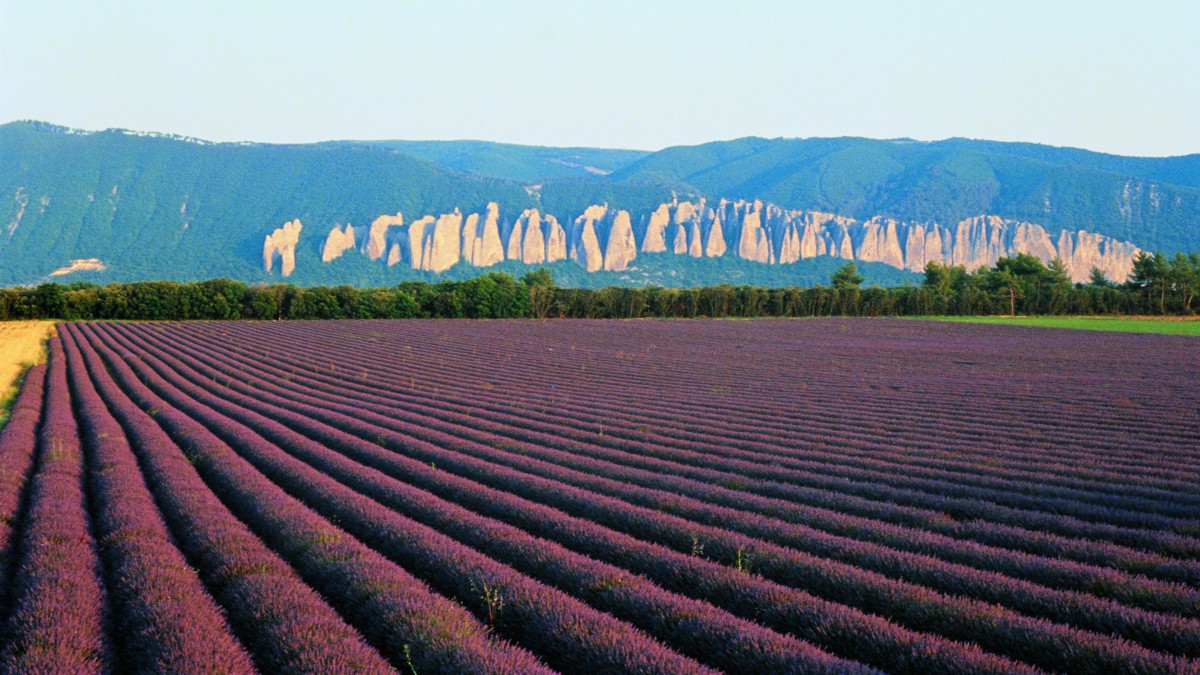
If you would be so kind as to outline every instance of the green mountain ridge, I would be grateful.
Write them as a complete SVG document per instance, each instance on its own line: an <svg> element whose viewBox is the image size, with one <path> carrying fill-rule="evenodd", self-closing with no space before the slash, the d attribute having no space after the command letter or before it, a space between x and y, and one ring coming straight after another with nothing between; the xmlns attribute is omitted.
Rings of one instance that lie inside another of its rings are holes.
<svg viewBox="0 0 1200 675"><path fill-rule="evenodd" d="M648 151L575 147L555 147L533 146L470 140L456 141L397 141L336 141L331 143L388 148L464 173L516 181L531 184L549 180L607 175L650 153Z"/></svg>
<svg viewBox="0 0 1200 675"><path fill-rule="evenodd" d="M99 257L111 268L141 277L186 280L224 276L251 281L269 279L262 268L263 236L294 217L314 226L326 223L367 222L382 213L439 212L456 207L480 208L496 198L515 205L534 205L526 191L512 182L469 176L399 153L359 146L340 148L303 145L206 144L165 137L135 135L116 130L84 134L47 131L33 124L11 124L0 127L0 238L0 284L29 283L76 258Z"/></svg>
<svg viewBox="0 0 1200 675"><path fill-rule="evenodd" d="M643 179L652 176L676 181L702 194L718 194L730 198L761 199L788 208L825 211L862 219L880 215L897 219L948 224L982 213L1043 224L1048 229L1085 230L1132 242L1144 248L1177 251L1200 248L1200 154L1160 159L1122 157L1068 148L960 139L930 142L886 141L858 138L772 140L749 138L694 146L669 148L632 163L610 176L615 181Z"/></svg>
<svg viewBox="0 0 1200 675"><path fill-rule="evenodd" d="M175 136L119 130L84 132L35 121L0 125L0 285L36 283L74 258L100 258L109 270L58 277L104 280L235 278L248 281L279 280L262 269L263 236L296 217L304 223L293 281L300 283L388 284L430 273L341 260L321 265L321 247L331 227L351 223L361 228L380 215L402 212L408 220L428 214L481 212L489 202L499 202L507 218L534 207L567 225L592 203L644 214L675 198L763 200L785 208L822 211L864 220L876 216L949 225L984 214L1041 224L1048 232L1085 230L1165 252L1200 250L1200 155L1165 158L1133 158L1041 145L960 139L931 142L855 138L787 139L748 138L652 151L556 148L473 141L336 141L314 144L215 143ZM675 278L700 285L747 277L766 285L793 283L802 268L821 273L835 260L799 260L797 267L738 262L763 267L761 275L710 259L680 260ZM888 284L912 276L890 267L867 278ZM483 273L484 268L462 268L451 276ZM662 261L649 265L670 276ZM619 283L647 283L611 275Z"/></svg>

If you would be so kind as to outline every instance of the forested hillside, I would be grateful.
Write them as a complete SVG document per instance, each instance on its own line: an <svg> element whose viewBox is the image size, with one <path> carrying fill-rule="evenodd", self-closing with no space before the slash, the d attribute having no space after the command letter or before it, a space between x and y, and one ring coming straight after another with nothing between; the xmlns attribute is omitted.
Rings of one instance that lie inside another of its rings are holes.
<svg viewBox="0 0 1200 675"><path fill-rule="evenodd" d="M564 178L605 176L650 153L648 151L592 148L564 148L520 145L478 141L338 141L337 144L356 144L389 148L462 172L531 183Z"/></svg>
<svg viewBox="0 0 1200 675"><path fill-rule="evenodd" d="M923 267L924 251L909 255L912 238L940 237L941 261L976 260L989 265L998 256L1026 252L1048 259L1070 247L1082 266L1094 258L1108 270L1123 270L1116 257L1138 248L1168 252L1200 250L1200 155L1165 159L1131 158L1044 146L955 139L931 143L854 139L744 139L652 152L580 148L547 148L480 142L341 141L308 145L224 144L119 130L83 132L38 122L0 125L0 285L47 281L197 280L221 276L250 282L280 279L280 268L265 269L264 261L284 250L264 255L264 240L287 223L301 222L290 251L293 283L374 286L409 280L462 279L480 274L486 266L451 259L434 273L414 259L383 265L354 256L322 262L331 230L353 224L359 233L347 245L366 252L365 228L383 215L398 214L405 227L426 216L486 214L490 203L500 204L499 234L507 238L515 222L534 209L562 224L567 259L545 258L562 282L590 288L612 284L676 286L735 283L783 286L819 283L840 263L834 256L854 257L871 283L902 283ZM698 214L703 253L685 236L675 240L675 253L691 248L691 255L659 255L644 242L655 210L682 199L713 208L723 199L759 201L786 211L763 211L759 229L757 208L738 206L738 220L725 222L724 244L712 247L712 215ZM597 245L606 258L595 273L584 272L581 216L591 205L609 205L607 220L596 222ZM632 230L624 249L621 262L608 264L621 211L629 212ZM799 251L804 222L827 242ZM519 275L530 260L503 254L501 269ZM831 234L819 212L852 219ZM994 218L985 226L964 222L983 216ZM755 247L746 248L747 237L760 237ZM953 247L973 250L951 258ZM465 230L455 249L468 246ZM409 237L405 228L387 236Z"/></svg>
<svg viewBox="0 0 1200 675"><path fill-rule="evenodd" d="M217 144L109 131L80 135L47 125L16 123L0 127L0 221L0 284L24 283L36 280L76 258L99 258L108 266L112 280L159 279L191 280L222 276L247 280L268 279L262 267L263 236L286 221L297 218L306 223L366 222L384 212L438 212L456 207L479 208L496 198L515 205L534 205L528 193L515 183L464 175L386 148Z"/></svg>
<svg viewBox="0 0 1200 675"><path fill-rule="evenodd" d="M1166 158L1133 158L1041 145L953 139L935 142L849 138L809 139L748 139L669 148L636 161L611 175L613 181L672 180L679 189L734 198L761 199L789 208L818 210L864 219L879 215L906 220L954 223L982 213L1037 223L1049 229L1084 230L1134 242L1140 247L1171 252L1200 249L1200 155Z"/></svg>

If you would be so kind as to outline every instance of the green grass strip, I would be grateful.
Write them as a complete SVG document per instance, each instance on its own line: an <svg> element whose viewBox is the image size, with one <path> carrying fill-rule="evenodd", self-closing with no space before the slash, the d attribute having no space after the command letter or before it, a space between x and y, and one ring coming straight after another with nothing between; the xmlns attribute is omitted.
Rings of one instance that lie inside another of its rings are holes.
<svg viewBox="0 0 1200 675"><path fill-rule="evenodd" d="M945 321L1058 328L1181 335L1200 335L1200 319L1177 317L1128 317L1106 316L1035 316L1021 317L973 316L959 317L939 316L937 317L913 317L923 319Z"/></svg>

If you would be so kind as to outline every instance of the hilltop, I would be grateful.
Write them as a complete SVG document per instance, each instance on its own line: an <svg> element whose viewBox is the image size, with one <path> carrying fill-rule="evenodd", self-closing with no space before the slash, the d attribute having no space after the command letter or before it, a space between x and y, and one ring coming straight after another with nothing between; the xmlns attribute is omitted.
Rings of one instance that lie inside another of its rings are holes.
<svg viewBox="0 0 1200 675"><path fill-rule="evenodd" d="M858 260L871 283L900 284L930 260L975 266L1018 252L1065 259L1077 279L1095 265L1119 280L1136 250L1188 251L1200 249L1200 155L1165 158L1135 158L1039 145L958 139L932 142L854 138L782 139L749 138L649 151L588 148L551 148L471 141L340 141L303 145L223 143L128 130L80 131L38 122L14 122L0 127L0 284L73 280L201 279L222 276L251 281L287 279L302 284L386 285L405 279L466 278L490 267L518 273L530 265L550 264L558 277L576 285L808 284L823 282L841 258Z"/></svg>

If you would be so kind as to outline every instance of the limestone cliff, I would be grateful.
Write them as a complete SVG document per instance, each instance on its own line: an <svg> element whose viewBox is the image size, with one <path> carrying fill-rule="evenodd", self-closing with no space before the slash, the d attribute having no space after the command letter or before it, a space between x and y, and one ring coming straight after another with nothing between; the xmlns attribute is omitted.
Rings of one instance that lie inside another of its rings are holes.
<svg viewBox="0 0 1200 675"><path fill-rule="evenodd" d="M486 267L504 261L504 256L500 237L499 214L499 205L495 202L490 202L487 207L487 213L484 223L483 230L479 240L479 246L476 256L478 266Z"/></svg>
<svg viewBox="0 0 1200 675"><path fill-rule="evenodd" d="M590 271L604 270L609 271L625 271L637 255L638 246L630 213L624 210L610 209L605 205L594 205L587 208L583 214L575 220L570 237L571 258Z"/></svg>
<svg viewBox="0 0 1200 675"><path fill-rule="evenodd" d="M637 246L632 228L630 215L627 211L621 210L616 212L608 229L608 233L604 256L604 269L610 271L625 271L636 256Z"/></svg>
<svg viewBox="0 0 1200 675"><path fill-rule="evenodd" d="M768 230L763 224L762 202L756 201L741 214L741 222L738 252L740 257L762 263L770 263L775 262ZM734 205L735 213L741 212L740 203Z"/></svg>
<svg viewBox="0 0 1200 675"><path fill-rule="evenodd" d="M479 267L489 267L503 261L505 257L501 242L499 222L499 206L495 201L488 204L482 226L479 225L480 215L472 213L467 216L462 235L462 258L469 264Z"/></svg>
<svg viewBox="0 0 1200 675"><path fill-rule="evenodd" d="M1095 266L1113 280L1124 280L1130 271L1137 246L1085 231L1051 233L1039 224L982 215L951 224L902 221L877 215L864 221L817 211L788 210L759 200L673 201L638 215L606 205L590 205L565 228L554 216L530 209L506 217L498 203L489 203L484 213L427 215L404 226L401 216L381 216L373 222L362 252L375 261L386 254L389 266L404 261L420 271L443 272L462 260L475 267L488 267L509 259L531 265L570 259L589 271L627 271L640 253L713 257L732 255L763 264L789 264L819 256L880 263L920 273L930 261L963 266L970 270L995 263L998 258L1024 252L1045 261L1061 257L1074 281L1086 280ZM294 267L294 243L287 245L291 223L267 238L263 257L269 271L273 255L284 257L285 275ZM326 240L321 258L327 263L355 246L355 230L348 224L343 231L335 227ZM295 221L295 236L298 240L299 221Z"/></svg>
<svg viewBox="0 0 1200 675"><path fill-rule="evenodd" d="M704 257L721 257L727 252L727 246L724 237L722 224L720 218L716 216L709 225L704 245Z"/></svg>
<svg viewBox="0 0 1200 675"><path fill-rule="evenodd" d="M507 259L513 260L520 259L523 254L523 239L525 232L528 228L529 224L528 212L522 214L523 218L518 218L513 224L505 239L506 241L506 246L505 250Z"/></svg>
<svg viewBox="0 0 1200 675"><path fill-rule="evenodd" d="M1118 241L1105 236L1084 231L1070 232L1064 230L1059 235L1057 248L1059 256L1066 264L1069 274L1073 280L1080 281L1088 278L1093 267L1099 268L1110 280L1125 280L1132 270L1132 261L1140 249L1131 243Z"/></svg>
<svg viewBox="0 0 1200 675"><path fill-rule="evenodd" d="M601 249L596 229L597 224L607 215L608 209L606 205L591 205L574 222L570 236L570 258L590 272L598 271L603 268L603 262Z"/></svg>
<svg viewBox="0 0 1200 675"><path fill-rule="evenodd" d="M664 251L666 239L671 241L671 248L675 253L695 257L722 257L727 249L723 223L724 215L721 210L708 207L705 200L701 199L698 203L676 201L660 206L656 213L666 212L669 224L664 227Z"/></svg>
<svg viewBox="0 0 1200 675"><path fill-rule="evenodd" d="M433 227L424 229L421 248L422 254L419 269L435 272L441 272L458 263L461 255L460 240L463 219L461 214L456 208L453 213L441 215L436 221Z"/></svg>
<svg viewBox="0 0 1200 675"><path fill-rule="evenodd" d="M665 236L666 230L671 221L670 205L663 204L650 214L646 228L641 249L644 252L663 252L667 250Z"/></svg>
<svg viewBox="0 0 1200 675"><path fill-rule="evenodd" d="M434 222L434 217L428 215L414 221L409 225L407 239L402 241L407 244L407 259L413 269L423 269L425 238L425 229Z"/></svg>
<svg viewBox="0 0 1200 675"><path fill-rule="evenodd" d="M550 263L567 259L567 235L564 227L552 216L546 216L546 223L547 231L546 262Z"/></svg>
<svg viewBox="0 0 1200 675"><path fill-rule="evenodd" d="M475 213L471 213L466 216L461 233L461 252L462 260L469 264L479 266L476 262L477 254L482 247L481 239L479 236L479 214Z"/></svg>
<svg viewBox="0 0 1200 675"><path fill-rule="evenodd" d="M537 209L524 211L522 217L518 219L519 224L524 219L523 238L519 256L513 256L514 259L519 259L526 264L536 264L546 262L546 246L545 235L541 226L542 219Z"/></svg>
<svg viewBox="0 0 1200 675"><path fill-rule="evenodd" d="M346 224L344 231L335 225L327 237L324 245L322 249L322 262L328 263L338 258L346 251L355 248L355 230L351 224Z"/></svg>
<svg viewBox="0 0 1200 675"><path fill-rule="evenodd" d="M377 260L384 255L388 247L387 233L389 227L400 227L404 224L402 214L398 212L394 216L382 215L375 219L370 226L366 247L366 253L370 260Z"/></svg>
<svg viewBox="0 0 1200 675"><path fill-rule="evenodd" d="M266 236L264 242L263 255L265 271L272 272L274 259L277 255L281 260L280 268L282 276L287 277L292 273L295 267L295 250L302 228L301 220L297 219L287 223Z"/></svg>
<svg viewBox="0 0 1200 675"><path fill-rule="evenodd" d="M948 227L933 223L904 222L880 216L863 221L817 212L792 211L764 203L721 200L713 219L724 218L738 234L737 256L767 264L786 264L821 255L826 255L867 262L878 262L916 272L921 272L929 261L961 266L971 270L994 263L1001 257L1025 253L1046 261L1061 257L1075 282L1086 280L1093 266L1098 267L1114 280L1123 280L1131 269L1133 257L1139 249L1131 244L1088 232L1051 234L1038 224L1008 220L993 216L977 216ZM683 235L680 231L675 249L679 253Z"/></svg>
<svg viewBox="0 0 1200 675"><path fill-rule="evenodd" d="M526 264L538 264L565 259L565 234L555 218L550 215L543 215L536 209L526 209L514 222L508 236L507 259L520 261Z"/></svg>
<svg viewBox="0 0 1200 675"><path fill-rule="evenodd" d="M902 247L898 232L896 220L875 217L862 224L862 233L858 248L859 252L856 257L864 260L869 259L902 268L906 267L905 253Z"/></svg>

